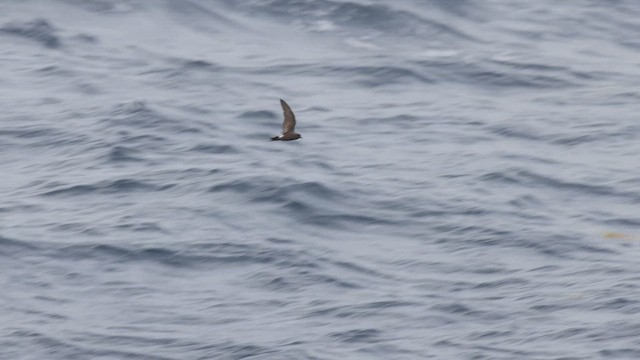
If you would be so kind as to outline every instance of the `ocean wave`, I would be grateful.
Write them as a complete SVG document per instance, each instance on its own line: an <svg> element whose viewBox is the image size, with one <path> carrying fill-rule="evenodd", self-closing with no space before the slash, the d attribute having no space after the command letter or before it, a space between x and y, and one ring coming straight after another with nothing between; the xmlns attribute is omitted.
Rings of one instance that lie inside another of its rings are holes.
<svg viewBox="0 0 640 360"><path fill-rule="evenodd" d="M316 182L289 183L292 181L285 181L284 185L282 179L262 177L238 181L234 181L224 182L211 186L209 192L232 191L239 192L248 196L254 201L260 202L265 201L283 203L300 195L317 199L336 199L341 197L340 192L320 183Z"/></svg>
<svg viewBox="0 0 640 360"><path fill-rule="evenodd" d="M278 18L294 19L293 24L298 24L311 31L317 30L320 22L327 22L331 25L320 26L324 29L334 29L338 31L347 28L352 33L359 32L363 34L381 36L392 34L399 36L429 36L441 39L454 38L460 40L470 40L474 38L460 29L456 29L447 23L435 19L422 16L415 12L409 11L386 4L362 4L357 2L324 0L318 1L279 0L261 1L248 1L241 3L224 0L226 5L247 12L259 12ZM434 3L443 10L454 9L460 10L460 6L456 7L443 5L439 0Z"/></svg>
<svg viewBox="0 0 640 360"><path fill-rule="evenodd" d="M27 241L23 241L0 236L0 255L8 257L20 252L30 252L39 248L31 242Z"/></svg>
<svg viewBox="0 0 640 360"><path fill-rule="evenodd" d="M139 350L133 350L129 351L100 346L90 345L92 342L79 342L75 339L58 336L52 336L46 333L40 331L20 330L14 330L7 333L7 338L22 343L29 344L32 354L41 354L41 356L51 356L52 353L65 358L74 358L86 356L97 358L103 357L108 358L121 358L143 360L175 360L176 358L158 355L151 355Z"/></svg>
<svg viewBox="0 0 640 360"><path fill-rule="evenodd" d="M82 8L92 12L111 14L124 14L142 10L143 8L141 5L142 3L136 0L62 0L65 2Z"/></svg>
<svg viewBox="0 0 640 360"><path fill-rule="evenodd" d="M106 117L101 120L101 123L108 128L116 127L129 128L133 130L144 130L144 134L138 133L134 136L154 136L157 138L162 138L157 132L168 133L202 133L206 128L215 127L215 125L196 123L198 122L184 122L179 119L167 114L161 109L148 105L146 101L138 100L129 102L119 104L113 107Z"/></svg>
<svg viewBox="0 0 640 360"><path fill-rule="evenodd" d="M58 257L69 259L93 259L113 263L146 262L178 267L210 267L267 264L271 264L276 268L286 269L291 268L309 269L318 267L317 261L312 260L306 252L275 247L263 247L256 245L248 245L242 244L213 242L206 244L194 244L181 247L146 247L118 246L106 244L56 245L52 244L48 251L54 251Z"/></svg>
<svg viewBox="0 0 640 360"><path fill-rule="evenodd" d="M344 230L357 231L357 225L389 224L393 221L380 214L369 211L357 211L354 205L347 201L353 197L343 192L336 190L326 184L315 182L309 182L295 183L291 180L283 180L274 178L260 177L241 181L223 182L210 187L209 192L216 193L233 192L241 195L251 202L271 204L298 221L299 223Z"/></svg>
<svg viewBox="0 0 640 360"><path fill-rule="evenodd" d="M55 49L62 47L62 42L56 34L56 29L45 19L40 18L31 21L20 23L16 22L7 24L1 27L0 28L0 35L2 33L32 40L48 48Z"/></svg>
<svg viewBox="0 0 640 360"><path fill-rule="evenodd" d="M190 151L205 153L212 154L237 154L241 152L235 147L230 145L226 145L209 143L207 144L199 144L191 148Z"/></svg>
<svg viewBox="0 0 640 360"><path fill-rule="evenodd" d="M463 58L461 59L434 59L414 61L415 65L423 72L432 74L435 82L453 82L470 85L504 87L548 89L554 89L578 86L585 79L569 69L561 67L527 66L505 61L496 61L492 59L477 59L473 62Z"/></svg>
<svg viewBox="0 0 640 360"><path fill-rule="evenodd" d="M95 194L122 194L134 192L154 192L166 190L176 186L173 184L154 184L149 182L124 178L110 181L102 181L92 184L70 185L63 185L56 183L51 183L44 186L44 188L55 188L52 190L47 190L39 194L42 196L78 196L83 195L87 196Z"/></svg>

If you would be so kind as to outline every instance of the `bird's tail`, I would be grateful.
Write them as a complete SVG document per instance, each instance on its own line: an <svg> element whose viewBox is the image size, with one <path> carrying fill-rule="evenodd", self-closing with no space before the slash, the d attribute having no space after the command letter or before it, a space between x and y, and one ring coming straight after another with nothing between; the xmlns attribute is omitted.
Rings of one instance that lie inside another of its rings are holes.
<svg viewBox="0 0 640 360"><path fill-rule="evenodd" d="M278 136L274 136L276 137L272 137L271 140L271 141L275 141L280 140L280 137Z"/></svg>

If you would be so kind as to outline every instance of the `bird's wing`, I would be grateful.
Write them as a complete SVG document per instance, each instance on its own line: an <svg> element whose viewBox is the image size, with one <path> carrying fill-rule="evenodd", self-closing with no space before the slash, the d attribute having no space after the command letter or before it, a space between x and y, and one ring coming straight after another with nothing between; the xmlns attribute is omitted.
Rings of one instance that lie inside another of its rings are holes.
<svg viewBox="0 0 640 360"><path fill-rule="evenodd" d="M283 129L283 134L291 132L293 132L296 124L295 116L293 112L289 106L285 101L281 99L280 102L283 109L284 116Z"/></svg>

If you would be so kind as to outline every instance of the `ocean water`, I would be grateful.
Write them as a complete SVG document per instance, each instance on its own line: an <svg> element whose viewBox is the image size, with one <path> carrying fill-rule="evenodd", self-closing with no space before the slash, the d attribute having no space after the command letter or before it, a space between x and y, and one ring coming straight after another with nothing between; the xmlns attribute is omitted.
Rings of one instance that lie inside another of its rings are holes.
<svg viewBox="0 0 640 360"><path fill-rule="evenodd" d="M43 359L156 360L201 359L640 359L640 60L640 3L632 0L521 1L367 0L0 0L0 353L1 360ZM299 142L269 142L282 128L281 97L297 114Z"/></svg>

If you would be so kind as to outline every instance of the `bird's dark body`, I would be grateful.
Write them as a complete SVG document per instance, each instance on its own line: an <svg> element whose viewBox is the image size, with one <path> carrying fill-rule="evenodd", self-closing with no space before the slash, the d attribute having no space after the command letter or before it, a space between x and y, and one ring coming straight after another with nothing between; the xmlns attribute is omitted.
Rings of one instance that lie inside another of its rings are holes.
<svg viewBox="0 0 640 360"><path fill-rule="evenodd" d="M270 139L273 141L289 141L296 140L300 138L301 138L300 134L294 133L287 133L282 135L273 137Z"/></svg>

